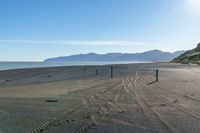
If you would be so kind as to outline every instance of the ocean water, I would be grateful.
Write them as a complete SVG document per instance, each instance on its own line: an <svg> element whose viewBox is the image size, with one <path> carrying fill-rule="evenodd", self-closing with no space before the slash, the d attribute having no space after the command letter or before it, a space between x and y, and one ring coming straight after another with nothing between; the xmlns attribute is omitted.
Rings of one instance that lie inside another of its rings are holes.
<svg viewBox="0 0 200 133"><path fill-rule="evenodd" d="M0 70L8 70L13 69L30 68L35 68L48 67L65 66L74 66L91 65L99 65L116 64L121 64L138 63L149 63L147 62L0 62Z"/></svg>

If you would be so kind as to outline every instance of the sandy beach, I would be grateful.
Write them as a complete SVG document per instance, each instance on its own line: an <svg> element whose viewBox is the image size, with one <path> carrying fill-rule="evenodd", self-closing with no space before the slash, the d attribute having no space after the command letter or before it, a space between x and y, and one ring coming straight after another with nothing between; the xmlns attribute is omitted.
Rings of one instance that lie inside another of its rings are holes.
<svg viewBox="0 0 200 133"><path fill-rule="evenodd" d="M200 133L200 67L192 65L186 65L167 63L147 63L145 64L133 64L113 65L113 78L111 78L109 65L105 66L65 67L22 69L14 70L0 71L0 133L20 133L24 132L37 133L41 132L48 133L73 133L77 132L100 133L162 133ZM159 81L155 83L155 70L159 69Z"/></svg>

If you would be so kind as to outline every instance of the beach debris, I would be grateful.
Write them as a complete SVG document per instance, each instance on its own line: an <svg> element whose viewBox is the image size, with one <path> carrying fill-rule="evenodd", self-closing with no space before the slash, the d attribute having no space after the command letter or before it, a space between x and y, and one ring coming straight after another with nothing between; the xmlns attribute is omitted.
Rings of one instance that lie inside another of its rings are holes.
<svg viewBox="0 0 200 133"><path fill-rule="evenodd" d="M177 103L178 101L176 98L173 102L173 103Z"/></svg>
<svg viewBox="0 0 200 133"><path fill-rule="evenodd" d="M55 122L54 125L55 126L61 125L61 123L59 122Z"/></svg>
<svg viewBox="0 0 200 133"><path fill-rule="evenodd" d="M182 81L180 81L186 83L190 81L184 80Z"/></svg>
<svg viewBox="0 0 200 133"><path fill-rule="evenodd" d="M163 103L161 104L159 105L161 106L165 106L167 105Z"/></svg>
<svg viewBox="0 0 200 133"><path fill-rule="evenodd" d="M91 124L92 127L95 127L96 125L95 121L94 123L93 121Z"/></svg>
<svg viewBox="0 0 200 133"><path fill-rule="evenodd" d="M125 111L123 110L121 111L117 112L119 113L125 113Z"/></svg>
<svg viewBox="0 0 200 133"><path fill-rule="evenodd" d="M47 77L52 77L52 75L48 75Z"/></svg>
<svg viewBox="0 0 200 133"><path fill-rule="evenodd" d="M52 99L47 99L49 100L45 100L45 102L58 102L58 100Z"/></svg>
<svg viewBox="0 0 200 133"><path fill-rule="evenodd" d="M39 131L42 132L45 130L42 128L40 128Z"/></svg>
<svg viewBox="0 0 200 133"><path fill-rule="evenodd" d="M91 119L91 116L87 115L89 116L83 116L83 119Z"/></svg>
<svg viewBox="0 0 200 133"><path fill-rule="evenodd" d="M67 119L66 122L72 122L76 120L73 119Z"/></svg>
<svg viewBox="0 0 200 133"><path fill-rule="evenodd" d="M91 118L89 115L85 117L88 119L92 119Z"/></svg>

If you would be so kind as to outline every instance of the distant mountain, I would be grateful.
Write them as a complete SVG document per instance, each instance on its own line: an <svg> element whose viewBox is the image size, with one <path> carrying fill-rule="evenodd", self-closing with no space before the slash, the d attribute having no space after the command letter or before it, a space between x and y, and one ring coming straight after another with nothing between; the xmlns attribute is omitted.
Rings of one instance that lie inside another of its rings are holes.
<svg viewBox="0 0 200 133"><path fill-rule="evenodd" d="M199 43L196 48L193 49L185 52L176 58L172 60L172 62L179 63L188 64L189 63L200 64L200 43Z"/></svg>
<svg viewBox="0 0 200 133"><path fill-rule="evenodd" d="M185 51L178 51L173 53L160 51L161 50L150 50L152 51L148 51L141 53L117 53L99 54L94 53L82 54L68 56L58 57L47 59L44 61L49 62L59 62L76 61L96 61L100 62L113 61L150 61L154 62L163 61L169 61L183 53Z"/></svg>

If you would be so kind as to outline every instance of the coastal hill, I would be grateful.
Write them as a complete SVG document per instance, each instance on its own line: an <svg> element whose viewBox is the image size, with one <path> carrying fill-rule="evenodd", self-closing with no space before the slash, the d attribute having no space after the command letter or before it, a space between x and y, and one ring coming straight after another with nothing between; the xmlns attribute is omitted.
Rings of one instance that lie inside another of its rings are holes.
<svg viewBox="0 0 200 133"><path fill-rule="evenodd" d="M200 64L200 43L199 43L196 48L195 48L191 50L187 51L176 58L172 60L172 62L177 63L189 64L188 63Z"/></svg>
<svg viewBox="0 0 200 133"><path fill-rule="evenodd" d="M152 51L148 51L141 53L116 53L98 54L94 53L82 54L68 56L58 57L47 59L44 61L49 62L58 62L75 61L92 61L96 62L103 61L101 62L112 61L144 61L148 62L169 61L173 59L183 53L185 51L178 51L173 53L160 51L161 50L150 50Z"/></svg>

